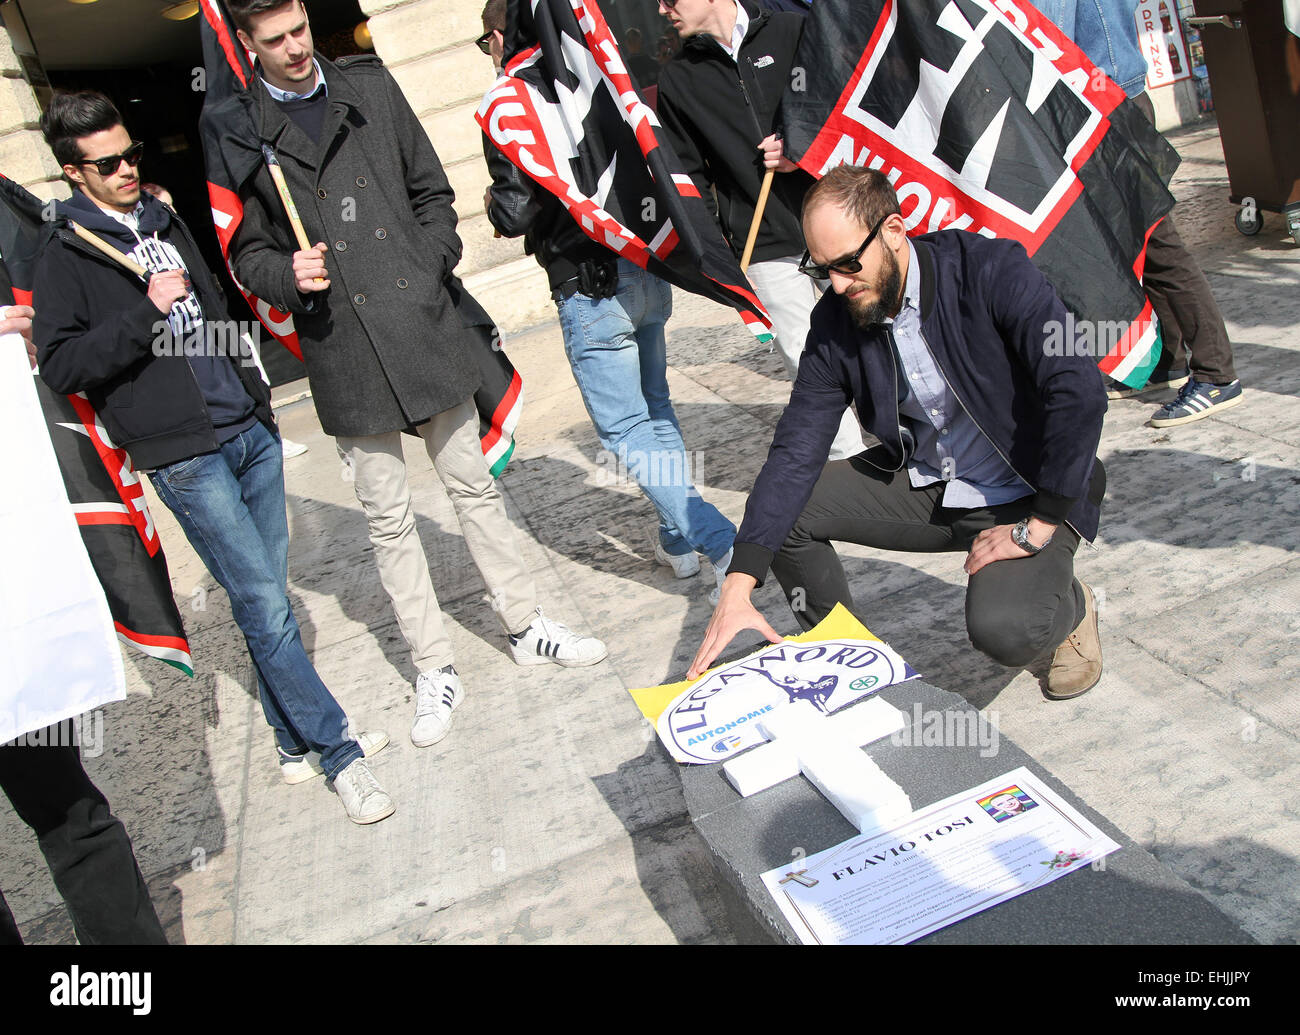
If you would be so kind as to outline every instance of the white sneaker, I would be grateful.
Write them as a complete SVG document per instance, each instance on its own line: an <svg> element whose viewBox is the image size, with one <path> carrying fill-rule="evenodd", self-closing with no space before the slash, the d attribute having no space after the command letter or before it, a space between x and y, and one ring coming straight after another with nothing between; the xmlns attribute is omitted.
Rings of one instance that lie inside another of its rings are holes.
<svg viewBox="0 0 1300 1035"><path fill-rule="evenodd" d="M281 754L281 774L285 783L295 785L324 775L319 753L313 751L295 758ZM375 755L390 743L389 735L384 731L364 731L358 734L349 728L349 733L358 743L366 757Z"/></svg>
<svg viewBox="0 0 1300 1035"><path fill-rule="evenodd" d="M303 454L308 451L309 447L307 445L282 437L282 449L283 459L288 459L296 457Z"/></svg>
<svg viewBox="0 0 1300 1035"><path fill-rule="evenodd" d="M607 657L607 647L597 638L579 636L560 623L546 618L538 607L537 617L527 629L518 636L510 633L509 640L513 660L520 665L537 665L551 662L566 667L581 667L597 664Z"/></svg>
<svg viewBox="0 0 1300 1035"><path fill-rule="evenodd" d="M453 711L460 703L464 695L462 684L453 667L449 666L443 669L419 674L416 683L417 701L415 719L410 735L412 743L418 747L428 747L441 741L450 731Z"/></svg>
<svg viewBox="0 0 1300 1035"><path fill-rule="evenodd" d="M722 587L726 577L727 570L733 560L733 549L729 549L725 555L716 562L713 562L714 573L716 582L715 588L709 592L709 602L716 607L719 600Z"/></svg>
<svg viewBox="0 0 1300 1035"><path fill-rule="evenodd" d="M672 568L677 579L691 578L700 572L700 562L697 554L693 551L685 554L675 555L666 552L658 540L658 530L656 526L655 533L655 558L658 563Z"/></svg>
<svg viewBox="0 0 1300 1035"><path fill-rule="evenodd" d="M345 808L349 819L358 824L364 825L379 822L395 813L395 804L371 772L365 758L353 761L338 774L333 782L334 787Z"/></svg>

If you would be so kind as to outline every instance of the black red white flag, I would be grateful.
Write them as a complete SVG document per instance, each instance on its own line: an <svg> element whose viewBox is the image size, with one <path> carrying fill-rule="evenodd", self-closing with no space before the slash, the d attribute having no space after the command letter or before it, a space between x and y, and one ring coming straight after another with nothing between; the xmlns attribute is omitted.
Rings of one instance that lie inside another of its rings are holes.
<svg viewBox="0 0 1300 1035"><path fill-rule="evenodd" d="M1073 333L1063 328L1062 348L1090 349L1104 374L1141 388L1160 354L1159 328L1141 284L1147 238L1174 202L1167 188L1179 157L1128 99L1052 22L1024 0L818 0L812 6L782 105L787 154L815 177L844 162L878 168L893 181L909 231L918 234L952 227L1020 241L1079 321Z"/></svg>
<svg viewBox="0 0 1300 1035"><path fill-rule="evenodd" d="M247 51L239 42L223 0L201 0L202 19L200 28L204 59L205 92L200 127L207 172L209 197L214 224L222 252L234 281L259 319L276 340L300 361L303 357L291 314L277 310L242 287L230 265L229 246L243 218L243 206L238 195L239 187L256 171L262 160L248 88L254 75Z"/></svg>
<svg viewBox="0 0 1300 1035"><path fill-rule="evenodd" d="M166 560L140 479L125 451L114 445L84 394L62 395L53 392L36 376L36 388L67 493L88 554L104 592L119 639L191 675L192 664L184 628L172 592ZM50 228L42 219L44 205L18 184L0 175L0 300L30 305L36 262Z"/></svg>
<svg viewBox="0 0 1300 1035"><path fill-rule="evenodd" d="M658 118L637 92L608 24L594 0L509 0L504 73L484 97L476 118L499 151L561 202L590 238L657 276L688 291L734 307L761 342L771 339L771 324L689 175L663 139Z"/></svg>

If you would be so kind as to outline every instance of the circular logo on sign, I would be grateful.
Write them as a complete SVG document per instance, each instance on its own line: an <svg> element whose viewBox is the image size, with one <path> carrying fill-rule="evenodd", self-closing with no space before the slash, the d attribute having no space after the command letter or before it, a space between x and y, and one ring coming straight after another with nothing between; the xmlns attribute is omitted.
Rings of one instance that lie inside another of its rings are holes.
<svg viewBox="0 0 1300 1035"><path fill-rule="evenodd" d="M807 644L789 643L774 646L711 673L673 701L657 720L658 732L678 760L710 764L764 741L757 727L764 715L783 705L803 700L825 714L856 699L873 689L907 676L906 665L879 641L835 640Z"/></svg>

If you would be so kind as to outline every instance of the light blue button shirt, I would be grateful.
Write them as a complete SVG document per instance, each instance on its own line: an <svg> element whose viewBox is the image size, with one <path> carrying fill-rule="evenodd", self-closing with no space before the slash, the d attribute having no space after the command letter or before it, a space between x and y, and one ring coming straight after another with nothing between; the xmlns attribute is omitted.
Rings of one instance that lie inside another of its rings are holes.
<svg viewBox="0 0 1300 1035"><path fill-rule="evenodd" d="M892 337L906 394L899 402L899 412L917 443L908 464L910 483L918 488L946 481L942 504L949 508L972 509L1005 503L1031 494L1033 488L1015 474L960 404L940 370L922 332L920 309L920 276L917 253L909 239L909 262L902 309L892 323Z"/></svg>
<svg viewBox="0 0 1300 1035"><path fill-rule="evenodd" d="M281 102L305 99L312 96L321 91L328 95L327 87L319 61L313 57L313 65L316 78L314 86L307 93L299 93L283 90L262 79L264 85L274 100Z"/></svg>

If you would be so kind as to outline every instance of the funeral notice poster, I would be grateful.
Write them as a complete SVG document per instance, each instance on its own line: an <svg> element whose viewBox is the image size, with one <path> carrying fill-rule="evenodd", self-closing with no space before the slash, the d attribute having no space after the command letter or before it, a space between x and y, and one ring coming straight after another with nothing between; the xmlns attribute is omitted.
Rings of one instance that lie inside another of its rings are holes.
<svg viewBox="0 0 1300 1035"><path fill-rule="evenodd" d="M916 812L904 823L857 838L802 860L799 870L786 865L763 874L761 879L804 944L901 944L910 942L998 904L1091 865L1120 847L1047 787L1024 766L1009 773Z"/></svg>

